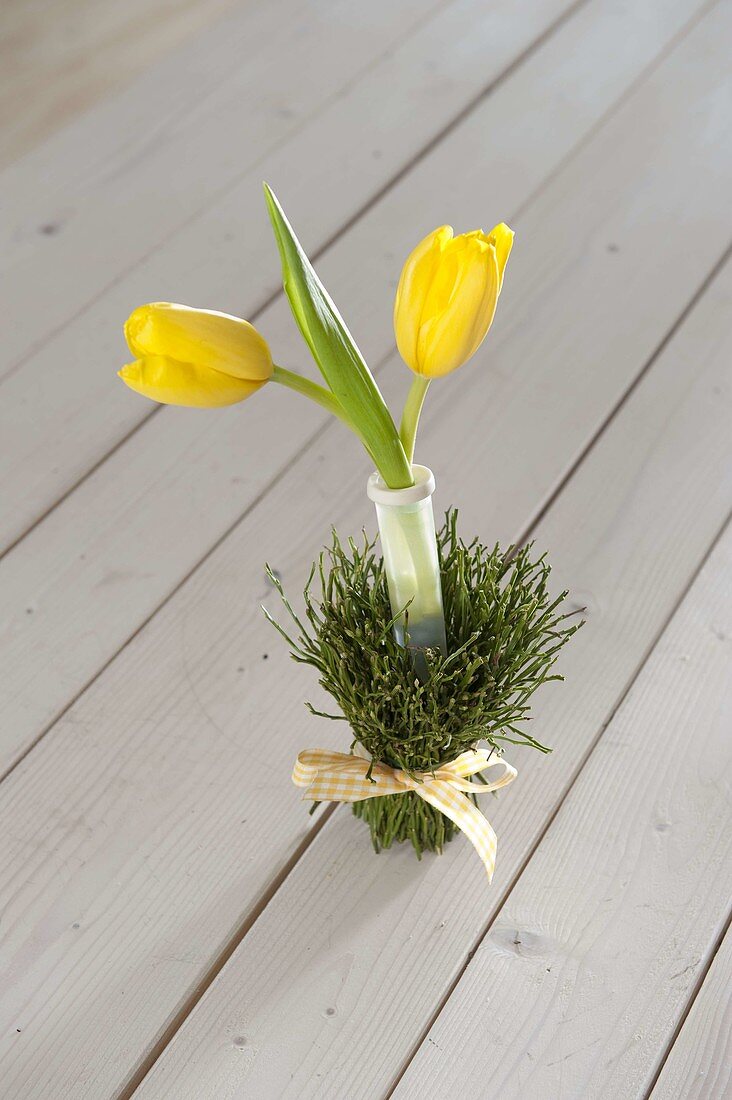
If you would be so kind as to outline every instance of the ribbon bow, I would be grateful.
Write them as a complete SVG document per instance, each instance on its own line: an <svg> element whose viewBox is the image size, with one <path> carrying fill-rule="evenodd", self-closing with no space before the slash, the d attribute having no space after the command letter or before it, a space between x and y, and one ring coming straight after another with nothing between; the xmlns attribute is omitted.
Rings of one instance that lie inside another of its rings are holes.
<svg viewBox="0 0 732 1100"><path fill-rule="evenodd" d="M294 785L307 789L304 798L316 801L355 802L375 797L413 791L449 818L467 836L481 858L491 882L495 863L497 840L496 833L486 818L466 795L494 791L511 783L517 776L517 770L501 758L491 759L492 753L484 749L469 750L431 772L414 773L413 777L401 770L370 760L364 748L357 742L353 755L321 749L305 750L298 755L292 775ZM474 783L467 778L499 764L505 771L492 783Z"/></svg>

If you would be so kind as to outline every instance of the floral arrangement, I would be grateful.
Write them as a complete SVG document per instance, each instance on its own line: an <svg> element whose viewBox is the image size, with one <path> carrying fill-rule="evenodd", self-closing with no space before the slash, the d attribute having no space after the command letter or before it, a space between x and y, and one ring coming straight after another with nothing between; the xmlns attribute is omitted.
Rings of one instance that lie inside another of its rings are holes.
<svg viewBox="0 0 732 1100"><path fill-rule="evenodd" d="M274 363L267 341L248 321L221 313L167 303L147 304L132 312L124 331L134 359L118 373L130 388L161 403L200 407L225 406L246 400L269 381L288 387L338 417L361 441L374 467L366 489L375 506L382 554L371 539L341 541L337 534L313 567L304 596L304 613L298 616L276 576L269 572L293 625L288 632L264 612L290 645L294 660L313 666L339 708L339 714L312 713L348 723L352 734L348 753L306 749L298 755L292 778L311 802L346 801L368 825L376 851L409 840L420 857L424 850L439 852L458 829L469 837L492 877L497 836L478 806L477 794L507 786L518 774L502 755L507 742L549 751L525 731L532 695L543 682L562 678L551 672L558 653L581 624L562 608L566 593L552 599L548 591L549 565L529 547L502 549L460 539L454 509L436 532L432 506L434 474L413 460L421 410L431 381L450 374L476 354L492 324L514 235L506 224L454 236L451 226L438 227L416 246L403 267L393 308L397 350L414 375L398 428L358 347L303 250L273 192L265 184L265 196L281 258L284 288L296 321L326 384L322 385Z"/></svg>

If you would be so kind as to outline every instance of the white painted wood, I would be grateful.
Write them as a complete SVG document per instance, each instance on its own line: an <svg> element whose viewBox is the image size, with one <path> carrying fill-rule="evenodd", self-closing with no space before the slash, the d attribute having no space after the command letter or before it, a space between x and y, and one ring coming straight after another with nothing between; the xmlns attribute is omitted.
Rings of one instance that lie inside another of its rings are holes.
<svg viewBox="0 0 732 1100"><path fill-rule="evenodd" d="M458 838L440 858L427 857L419 864L407 848L374 857L365 827L340 808L302 858L140 1088L138 1100L195 1100L213 1082L217 1100L286 1097L366 1100L386 1094L422 1037L441 998L459 974L577 772L657 636L732 501L731 444L725 429L732 397L730 379L732 267L727 268L627 402L536 530L537 547L549 549L558 585L572 585L574 599L588 605L588 624L561 660L567 683L547 690L538 702L537 733L556 748L551 758L516 750L510 754L520 773L511 788L483 805L499 835L497 873L489 889L473 849ZM476 1017L476 1047L459 1065L479 1060L492 1015L501 1020L498 1002ZM423 1096L452 1100L454 1094L442 1083L424 1088ZM462 1096L487 1096L491 1072L484 1072L479 1086L463 1090ZM299 747L317 744L326 730L305 734ZM517 925L537 934L537 924ZM550 1089L544 1097L566 1096ZM675 844L675 828L665 842Z"/></svg>
<svg viewBox="0 0 732 1100"><path fill-rule="evenodd" d="M489 1100L543 1100L547 1097L641 1100L647 1096L665 1043L672 1037L699 974L707 964L727 917L732 866L729 789L732 778L732 645L732 528L714 552L589 761L560 812L393 1095L397 1100L434 1095L450 1100L473 1094Z"/></svg>
<svg viewBox="0 0 732 1100"><path fill-rule="evenodd" d="M532 0L521 21L506 16L506 8L486 8L480 0L465 0L438 25L432 22L418 39L389 54L350 100L333 99L330 109L298 133L298 140L255 162L216 203L210 200L206 210L125 275L119 275L102 296L41 347L0 389L0 436L7 442L0 458L0 546L17 537L150 412L150 406L119 383L114 369L128 357L120 329L124 317L140 302L163 299L211 306L233 313L251 315L279 285L279 264L262 198L261 181L264 175L286 192L287 206L297 225L310 227L304 238L311 249L326 242L486 84L491 82L546 28L548 5L556 15L561 0ZM156 172L152 189L162 195L160 180L182 170L168 162L166 172ZM217 138L229 152L236 147L229 125ZM103 257L116 254L107 237ZM38 285L46 278L43 266L37 273ZM43 301L52 295L42 289L36 291ZM122 232L135 221L125 217Z"/></svg>
<svg viewBox="0 0 732 1100"><path fill-rule="evenodd" d="M732 981L732 934L728 931L667 1059L657 1083L651 1094L652 1100L720 1100L732 1093Z"/></svg>
<svg viewBox="0 0 732 1100"><path fill-rule="evenodd" d="M126 0L122 5L113 0L3 0L0 16L0 167L7 166L112 92L126 85L140 72L195 34L204 33L207 26L233 6L234 0L179 0L172 6L168 0Z"/></svg>
<svg viewBox="0 0 732 1100"><path fill-rule="evenodd" d="M229 191L247 171L262 165L262 159L330 110L334 98L361 103L374 67L424 22L429 29L446 0L359 3L355 0L271 0L267 3L241 3L233 14L142 76L130 89L91 112L26 159L0 175L3 214L0 231L0 296L14 320L2 341L2 375L176 232Z"/></svg>
<svg viewBox="0 0 732 1100"><path fill-rule="evenodd" d="M477 365L460 377L473 386L492 361L495 365L471 401L471 429L490 433L489 467L494 469L513 448L517 423L524 422L538 446L504 490L493 484L490 500L481 499L475 513L487 531L497 523L508 536L549 491L702 280L719 249L719 232L701 231L727 213L726 189L718 187L718 170L699 172L694 167L707 156L727 158L726 146L708 147L706 140L678 169L678 141L688 142L686 121L679 119L661 168L634 143L628 151L637 171L629 185L623 165L615 168L612 185L625 193L625 222L581 196L625 128L623 123L552 185L537 212L519 215L519 240L499 318ZM324 418L282 392L272 392L242 408L209 414L167 409L144 427L0 564L0 686L6 714L0 738L2 764L7 767L82 688L269 484L276 472L317 430ZM497 220L515 213L672 34L683 14L663 0L652 19L650 5L629 14L616 4L592 3L550 40L322 258L328 284L338 288L356 332L365 335L373 362L385 359L391 346L390 301L400 262L421 232L451 216L462 228L483 221L486 177L491 179L489 216ZM659 267L659 248L671 257L674 243L664 227L698 218L700 244L680 274ZM287 309L280 301L261 318L281 360L297 362L303 354ZM583 328L575 323L573 300L596 312L598 292L612 297L627 317L623 327L606 311ZM444 455L445 477L469 460L470 440L448 405L442 413L467 447ZM575 214L563 197L576 192L583 240L597 239L591 255L565 254L574 230ZM656 222L638 228L637 195L658 192ZM391 396L409 384L403 367L391 361L381 375ZM653 279L662 280L652 304L638 294L638 285ZM546 423L560 423L561 448L546 434ZM439 392L454 393L451 383L433 387L426 417ZM577 355L566 356L567 328L572 328ZM540 318L540 336L523 324L532 313ZM567 271L572 283L557 285L556 269ZM344 449L355 444L336 426ZM605 250L623 237L620 254ZM473 167L455 176L456 163ZM493 146L503 151L497 164Z"/></svg>
<svg viewBox="0 0 732 1100"><path fill-rule="evenodd" d="M296 187L288 189L288 209L300 224L309 226L308 247L322 245L479 93L524 51L569 4L569 0L531 0L519 21L505 5L486 7L481 0L461 0L441 20L426 25L418 40L390 53L348 102L335 97L327 111L298 133L299 141L242 167L216 203L209 190L206 211L148 259L150 232L144 232L144 260L125 274L116 268L114 281L103 294L52 339L43 343L3 385L0 403L0 436L8 442L0 459L0 497L5 505L0 520L0 545L7 546L150 413L148 408L120 385L113 370L126 355L121 335L121 321L138 302L163 299L214 305L226 311L251 315L279 284L278 261L262 200L261 179L265 175L277 185L292 180ZM47 265L32 272L30 303L36 317L38 299L52 301L65 277L51 279ZM188 177L187 168L167 160L154 174L152 188L171 207L176 197L165 196L159 180ZM232 141L232 124L216 123L217 139L229 156L246 145L242 135ZM95 233L90 256L101 255L104 266L117 252L106 231L103 250ZM192 156L205 165L208 184L215 175L197 146ZM320 35L328 54L338 51L328 32ZM135 220L130 214L120 231L130 237ZM311 78L300 63L294 85ZM298 206L298 198L317 211L311 218ZM301 44L301 52L316 69L319 63ZM105 203L103 224L115 221ZM93 286L109 281L96 273ZM17 325L21 304L11 311ZM157 224L152 207L145 219ZM357 4L358 13L371 6ZM185 147L191 157L190 137Z"/></svg>
<svg viewBox="0 0 732 1100"><path fill-rule="evenodd" d="M324 533L318 500L329 498L329 516L348 530L366 515L359 457L332 435L302 461L296 480L283 481L143 632L3 785L2 831L9 845L1 895L7 899L2 926L11 979L5 986L3 1036L13 1046L4 1081L23 1096L104 1096L122 1086L207 971L212 961L309 827L287 779L293 751L316 731L320 741L339 733L298 717L308 677L290 665L280 645L263 633L242 578L261 576L259 563L266 554L293 588ZM658 174L649 177L641 140L619 115L605 130L603 145L589 145L564 179L576 224L591 236L602 231L582 194L601 162L624 156L622 182L610 173L608 186L614 186L613 227L642 184L690 187L682 169L694 140L688 120L715 103L709 87L720 85L722 21L710 19L631 102L635 126L677 119L675 151L657 142ZM643 628L649 632L708 541L729 487L707 471L718 459L726 409L715 395L703 433L693 412L704 393L698 382L681 410L692 419L693 439L680 430L672 442L689 448L687 457L663 453L663 483L671 498L659 493L658 513L637 489L630 502L651 525L657 515L673 528L673 551L660 593L643 578ZM479 376L468 389L466 374L462 389L445 390L444 425L432 422L428 435L437 457L452 446L456 471L442 482L452 490L468 452L477 470L485 469L491 443L478 433L462 440L448 432L448 409L462 403L464 424L479 404ZM629 493L627 482L608 493L601 517L587 513L598 491L594 481L573 513L589 557L610 540L601 520L617 525L616 511ZM597 266L598 283L617 312L629 309L628 289L638 295L634 280ZM637 363L652 332L630 311L627 334L611 348ZM589 274L566 259L568 294L563 330L573 332L578 309L574 294ZM572 413L586 425L586 390L575 376L565 398L579 394ZM624 580L625 544L621 541L616 573L603 561L601 574L616 586ZM662 476L645 452L640 467L624 467L627 478ZM557 548L582 541L565 513ZM715 166L705 164L710 178L708 225L715 224ZM547 245L569 239L563 217L557 216ZM645 562L659 551L654 532L645 527ZM473 518L485 501L478 483L469 494ZM619 637L621 671L630 674L627 638ZM522 820L543 806L538 795L521 806ZM684 297L663 284L677 310ZM515 437L531 404L513 421ZM699 501L699 484L709 481L712 490ZM645 431L636 434L640 445L653 446ZM555 380L559 393L566 380L560 369ZM595 324L593 336L601 341L607 332ZM537 433L538 446L557 439ZM495 407L499 385L485 399ZM508 400L502 418L516 416ZM565 438L565 421L558 418L559 437ZM687 522L693 499L696 523ZM625 262L637 260L629 246ZM548 197L543 221L550 224ZM627 166L638 159L637 176ZM281 819L271 812L281 801Z"/></svg>
<svg viewBox="0 0 732 1100"><path fill-rule="evenodd" d="M143 1058L263 889L306 833L310 822L288 782L294 752L308 743L343 744L339 727L303 718L301 703L314 689L307 671L291 665L282 645L258 624L245 577L262 577L260 562L267 555L294 591L323 534L318 499L329 499L332 520L351 531L362 516L358 462L333 439L302 460L299 478L273 488L249 523L242 524L1 787L0 827L11 840L0 889L6 900L3 949L12 979L4 990L2 1017L7 1086L29 1097L42 1096L52 1080L58 1096L112 1093ZM406 852L397 856L398 882L389 870L392 857L375 859L362 826L341 814L334 837L349 839L340 859L297 881L294 922L277 925L263 969L234 984L239 1006L248 988L256 993L253 1012L290 1004L299 1024L291 1033L277 1024L269 1055L251 1064L276 1070L299 1034L310 1058L327 1058L326 1041L334 1028L348 1028L357 1000L365 1014L345 1048L361 1054L352 1076L373 1096L374 1074L399 1067L408 1046L405 1028L425 1022L500 892L521 861L653 639L732 500L728 456L729 392L724 389L730 345L714 344L712 317L729 316L729 283L674 356L665 354L537 533L557 564L557 586L568 580L591 609L585 636L563 664L570 683L546 696L541 708L541 731L561 751L549 761L523 753L520 782L498 805L494 820L502 837L495 895L489 894L473 852L456 842L442 860L416 865ZM347 1094L338 1067L345 1064L343 1047L329 1067L332 1096ZM485 470L489 447L477 433L472 438L474 469ZM428 435L439 456L457 439L434 425ZM315 1092L317 1067L292 1086L297 1096ZM467 410L477 391L463 386L456 401ZM473 518L481 497L478 481L469 484ZM323 895L328 905L314 921L311 907ZM240 1028L230 1037L251 1036L252 1017ZM217 1030L216 1045L227 1054L227 1033ZM358 894L385 873L384 887ZM357 956L363 943L376 955ZM339 1017L322 1015L337 1005Z"/></svg>

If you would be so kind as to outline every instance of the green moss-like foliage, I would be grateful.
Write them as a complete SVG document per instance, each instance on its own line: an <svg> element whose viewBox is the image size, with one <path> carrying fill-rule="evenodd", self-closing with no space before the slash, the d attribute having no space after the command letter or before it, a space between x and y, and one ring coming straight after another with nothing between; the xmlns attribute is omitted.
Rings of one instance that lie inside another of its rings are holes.
<svg viewBox="0 0 732 1100"><path fill-rule="evenodd" d="M506 743L530 746L546 753L548 749L526 731L530 698L541 684L562 678L551 671L560 650L581 625L575 612L562 611L566 591L552 599L548 591L549 566L544 556L533 558L533 546L488 549L476 540L466 545L457 534L457 513L451 510L437 536L449 657L427 650L427 674L417 678L409 651L396 642L382 561L371 540L341 542L337 534L314 566L304 593L305 616L297 616L274 573L268 573L297 629L291 635L267 615L290 645L294 660L317 668L321 685L331 694L342 713L324 715L307 703L313 713L350 724L353 745L358 740L376 760L412 773L429 771L483 740L500 753ZM354 803L354 813L368 822L376 851L396 841L411 840L419 856L423 850L439 851L456 830L453 824L414 793Z"/></svg>

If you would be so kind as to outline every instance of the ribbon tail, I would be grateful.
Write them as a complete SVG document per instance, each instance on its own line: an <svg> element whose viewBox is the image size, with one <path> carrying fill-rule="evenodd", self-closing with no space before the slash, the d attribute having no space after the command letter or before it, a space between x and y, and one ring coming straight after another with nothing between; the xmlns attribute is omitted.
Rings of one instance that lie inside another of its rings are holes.
<svg viewBox="0 0 732 1100"><path fill-rule="evenodd" d="M453 762L445 766L444 771L449 774L443 777L460 790L469 793L483 793L498 790L514 781L517 777L517 770L504 759L498 756L491 758L491 754L483 750L467 751ZM496 768L502 769L501 773L498 778L486 783L480 783L472 782L470 778L478 772L490 772Z"/></svg>
<svg viewBox="0 0 732 1100"><path fill-rule="evenodd" d="M496 833L485 816L466 795L455 789L449 782L438 780L417 785L413 788L419 796L439 810L452 821L467 837L473 845L481 859L487 872L489 884L492 880L495 864L497 841Z"/></svg>

